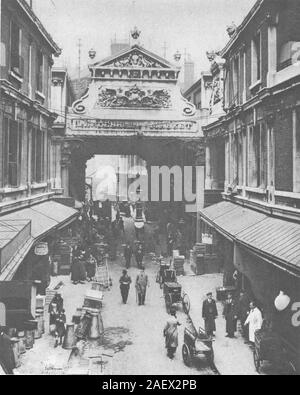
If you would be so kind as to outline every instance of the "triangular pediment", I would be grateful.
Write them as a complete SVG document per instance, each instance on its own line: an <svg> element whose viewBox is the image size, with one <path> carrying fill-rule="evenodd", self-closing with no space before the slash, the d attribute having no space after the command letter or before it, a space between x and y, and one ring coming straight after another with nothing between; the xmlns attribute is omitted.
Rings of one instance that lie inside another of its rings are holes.
<svg viewBox="0 0 300 395"><path fill-rule="evenodd" d="M175 69L178 67L173 65L166 60L137 45L135 45L129 49L118 54L105 59L97 63L92 66L94 68L104 67L121 68L147 68L170 69Z"/></svg>

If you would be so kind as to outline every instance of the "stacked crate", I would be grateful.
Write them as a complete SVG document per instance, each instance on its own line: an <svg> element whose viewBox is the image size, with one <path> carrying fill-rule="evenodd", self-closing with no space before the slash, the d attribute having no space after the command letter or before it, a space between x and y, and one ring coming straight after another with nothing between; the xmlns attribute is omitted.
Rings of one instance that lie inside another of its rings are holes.
<svg viewBox="0 0 300 395"><path fill-rule="evenodd" d="M183 256L175 256L173 259L173 266L177 276L184 275L184 267L185 257Z"/></svg>
<svg viewBox="0 0 300 395"><path fill-rule="evenodd" d="M53 289L47 288L46 293L45 305L45 309L49 306L57 291Z"/></svg>

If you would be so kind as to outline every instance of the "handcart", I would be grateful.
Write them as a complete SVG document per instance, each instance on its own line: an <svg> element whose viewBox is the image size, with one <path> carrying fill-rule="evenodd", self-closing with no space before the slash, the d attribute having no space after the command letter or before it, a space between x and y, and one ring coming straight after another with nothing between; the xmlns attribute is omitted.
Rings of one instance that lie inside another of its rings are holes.
<svg viewBox="0 0 300 395"><path fill-rule="evenodd" d="M186 314L188 314L190 309L190 301L188 295L184 292L182 292L182 287L179 283L175 282L165 282L164 285L163 290L165 301L165 302L167 313L170 313L171 307L178 304L182 304L183 310Z"/></svg>
<svg viewBox="0 0 300 395"><path fill-rule="evenodd" d="M207 335L205 331L201 328L197 331L190 317L189 318L189 328L185 328L184 333L184 343L182 347L182 354L183 360L186 366L190 366L196 359L205 358L210 367L214 367L214 360L213 341L212 337Z"/></svg>
<svg viewBox="0 0 300 395"><path fill-rule="evenodd" d="M257 372L260 373L263 364L267 362L273 366L279 371L283 373L294 374L296 373L296 369L293 363L289 358L286 350L279 335L274 332L270 330L261 329L255 332L255 347L253 352L254 360L255 367Z"/></svg>

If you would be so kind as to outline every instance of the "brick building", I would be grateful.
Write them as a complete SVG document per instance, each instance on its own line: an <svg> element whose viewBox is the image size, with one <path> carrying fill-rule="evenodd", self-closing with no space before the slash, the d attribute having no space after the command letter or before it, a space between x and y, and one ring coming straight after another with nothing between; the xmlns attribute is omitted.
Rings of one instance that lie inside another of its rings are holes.
<svg viewBox="0 0 300 395"><path fill-rule="evenodd" d="M300 297L300 110L300 1L258 0L239 27L232 26L228 28L230 40L222 51L208 53L213 77L213 91L210 109L211 122L203 128L207 143L206 168L206 189L216 190L224 185L223 201L201 211L202 233L212 233L218 248L220 260L224 266L224 285L236 284L239 288L243 288L260 304L265 316L282 336L295 361L299 362L299 326L292 317ZM288 309L280 313L274 308L274 300L281 290L291 299Z"/></svg>
<svg viewBox="0 0 300 395"><path fill-rule="evenodd" d="M36 248L40 242L48 242L53 235L76 218L77 212L52 200L56 192L52 189L51 171L53 150L53 123L57 116L51 109L51 71L54 57L60 55L60 50L34 13L29 3L24 0L0 0L0 7L0 201L0 282L13 280L44 281L49 273L49 256L41 256Z"/></svg>

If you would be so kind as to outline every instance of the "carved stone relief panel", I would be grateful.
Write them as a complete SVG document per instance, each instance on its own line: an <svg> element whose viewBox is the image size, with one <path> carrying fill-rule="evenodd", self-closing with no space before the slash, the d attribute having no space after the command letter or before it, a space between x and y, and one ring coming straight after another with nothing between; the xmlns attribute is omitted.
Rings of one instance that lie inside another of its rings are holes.
<svg viewBox="0 0 300 395"><path fill-rule="evenodd" d="M98 99L96 104L96 108L102 107L109 108L170 108L172 103L171 104L171 99L170 92L165 89L156 90L152 89L142 89L135 85L131 88L108 89L103 87L99 88Z"/></svg>

